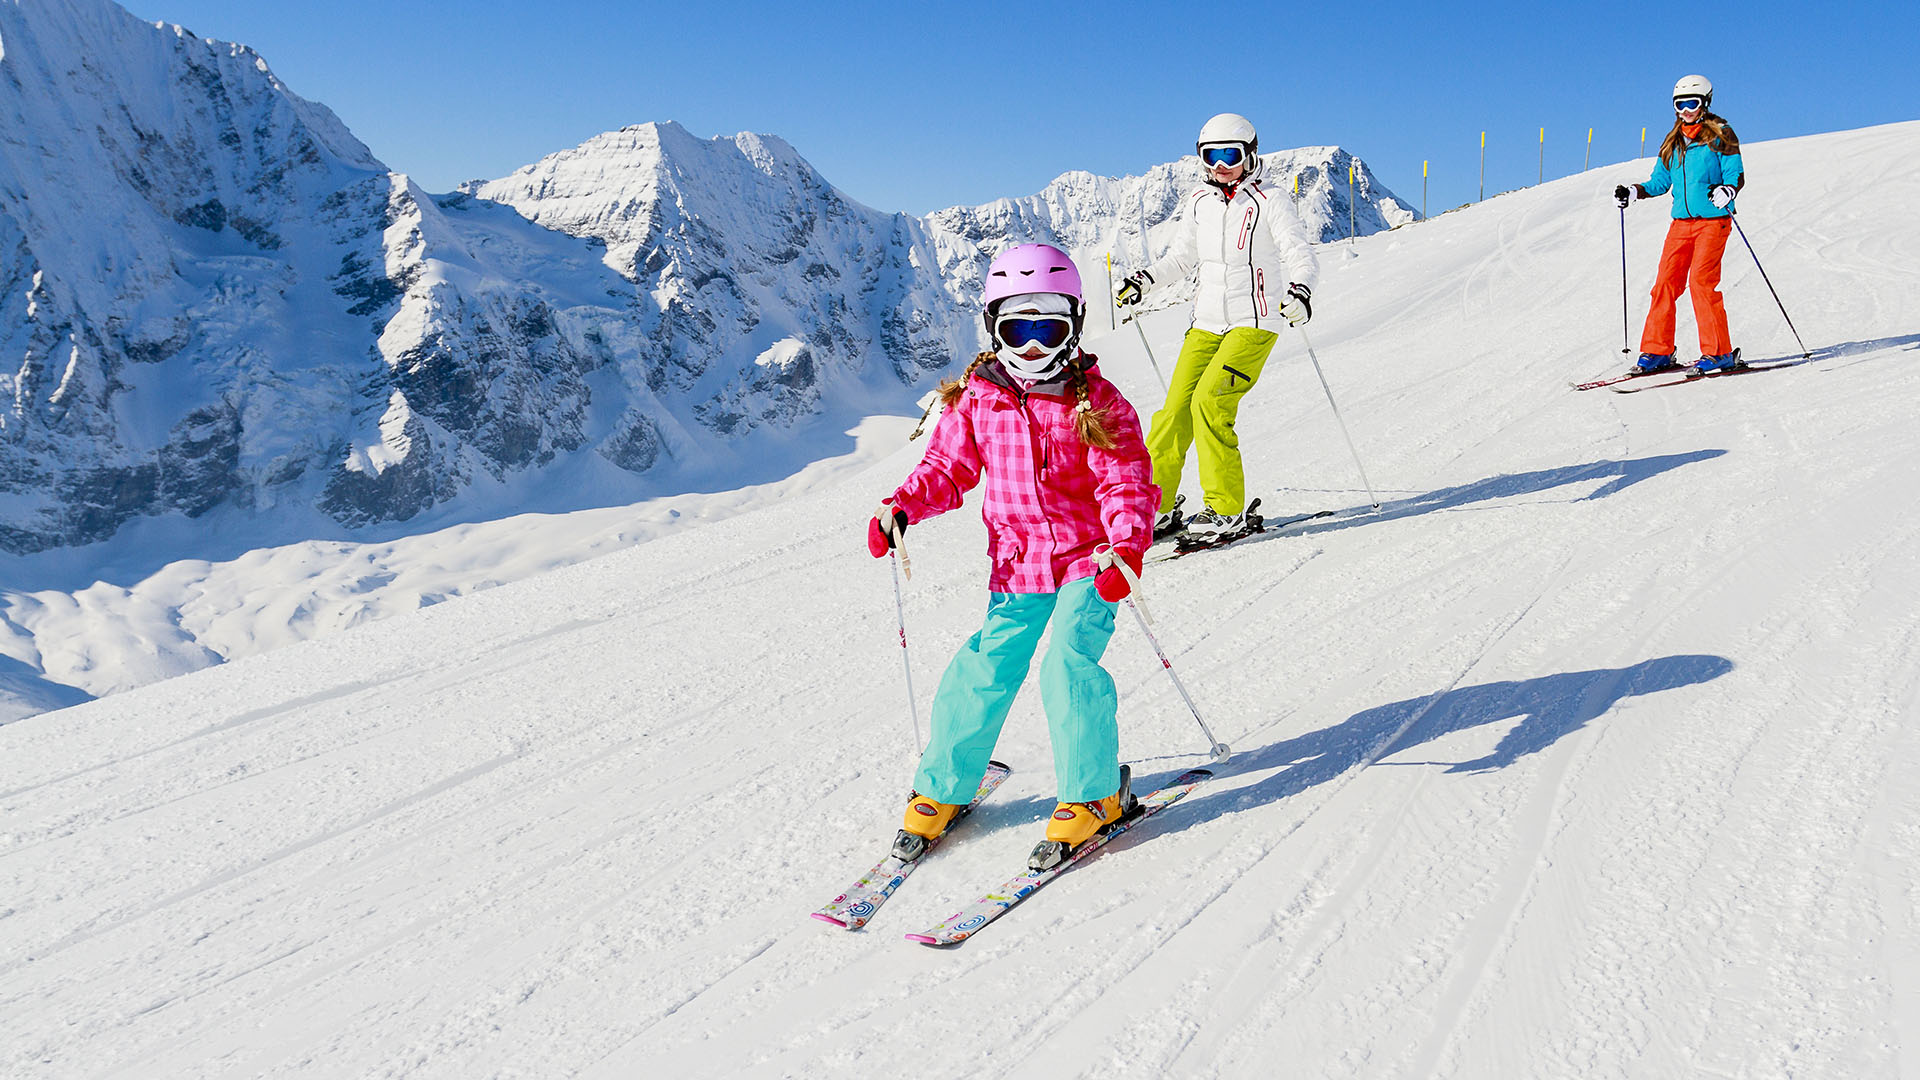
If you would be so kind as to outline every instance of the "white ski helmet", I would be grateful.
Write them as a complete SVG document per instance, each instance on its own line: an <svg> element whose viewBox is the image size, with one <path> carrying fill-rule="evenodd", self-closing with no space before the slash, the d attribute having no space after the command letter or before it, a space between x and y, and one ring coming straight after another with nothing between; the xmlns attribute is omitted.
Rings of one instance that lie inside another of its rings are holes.
<svg viewBox="0 0 1920 1080"><path fill-rule="evenodd" d="M1673 96L1675 100L1687 97L1701 97L1705 105L1710 107L1713 93L1713 86L1706 77L1696 74L1691 74L1683 77L1674 85Z"/></svg>
<svg viewBox="0 0 1920 1080"><path fill-rule="evenodd" d="M1220 113L1209 119L1202 127L1196 141L1196 154L1202 154L1206 146L1239 145L1247 157L1247 177L1251 178L1259 171L1258 138L1253 124L1244 116L1233 113Z"/></svg>

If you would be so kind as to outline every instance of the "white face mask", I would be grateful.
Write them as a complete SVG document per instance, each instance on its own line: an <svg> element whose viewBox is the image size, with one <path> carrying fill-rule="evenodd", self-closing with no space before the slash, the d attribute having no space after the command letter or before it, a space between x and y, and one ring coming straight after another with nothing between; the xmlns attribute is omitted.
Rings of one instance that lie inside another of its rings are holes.
<svg viewBox="0 0 1920 1080"><path fill-rule="evenodd" d="M1075 303L1072 297L1057 293L1035 293L1012 296L1000 303L991 325L997 357L1010 374L1028 383L1043 381L1059 374L1070 359L1074 343Z"/></svg>

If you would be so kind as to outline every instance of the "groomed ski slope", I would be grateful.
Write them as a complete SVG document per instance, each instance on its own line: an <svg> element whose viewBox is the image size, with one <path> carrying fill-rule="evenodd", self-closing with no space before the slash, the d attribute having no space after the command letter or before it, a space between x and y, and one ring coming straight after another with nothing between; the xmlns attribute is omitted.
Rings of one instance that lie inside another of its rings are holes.
<svg viewBox="0 0 1920 1080"><path fill-rule="evenodd" d="M1049 753L1036 694L1023 694L998 749L1015 774L860 933L807 918L885 850L913 763L888 567L864 554L862 522L922 451L892 419L900 450L850 481L528 580L0 729L0 1074L10 1077L1920 1077L1920 511L1920 216L1920 122L1750 146L1741 221L1815 357L1794 369L1627 395L1567 389L1620 363L1619 215L1606 193L1648 163L1602 168L1322 253L1312 339L1385 507L1375 515L1294 332L1241 417L1254 493L1273 514L1340 508L1335 520L1168 564L1145 578L1159 636L1235 759L1208 785L952 951L902 941L1018 869L1053 803ZM985 581L977 505L911 531L906 612L922 718L942 664L979 622ZM1206 744L1125 611L1109 657L1122 693L1122 751L1147 785L1202 762ZM1738 237L1724 283L1735 338L1752 360L1798 352ZM1664 207L1635 205L1627 216L1634 335L1666 222ZM1089 343L1143 411L1159 392L1131 327ZM1147 321L1159 363L1170 366L1185 316L1170 310Z"/></svg>

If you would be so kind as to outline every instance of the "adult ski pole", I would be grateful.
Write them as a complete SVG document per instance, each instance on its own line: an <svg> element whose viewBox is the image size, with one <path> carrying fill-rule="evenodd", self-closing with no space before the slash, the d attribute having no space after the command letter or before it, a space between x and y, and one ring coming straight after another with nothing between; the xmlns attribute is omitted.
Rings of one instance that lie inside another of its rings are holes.
<svg viewBox="0 0 1920 1080"><path fill-rule="evenodd" d="M1096 564L1103 568L1118 565L1129 584L1129 595L1124 599L1139 624L1141 629L1208 742L1211 763L1224 764L1230 759L1231 751L1228 745L1216 739L1202 717L1192 698L1174 670L1165 652L1152 631L1150 621L1144 610L1144 599L1140 597L1139 578L1125 561L1116 557L1111 548L1103 545L1095 551Z"/></svg>
<svg viewBox="0 0 1920 1080"><path fill-rule="evenodd" d="M1364 486L1367 488L1374 511L1380 511L1382 503L1372 488L1346 425L1335 401L1314 350L1303 326L1299 326L1300 333L1314 368L1355 462Z"/></svg>
<svg viewBox="0 0 1920 1080"><path fill-rule="evenodd" d="M1139 334L1143 347L1161 385L1164 393L1169 390L1169 385L1154 356L1143 329L1137 318L1140 313L1136 311L1128 316L1125 321L1133 324Z"/></svg>
<svg viewBox="0 0 1920 1080"><path fill-rule="evenodd" d="M1760 262L1754 249L1738 222L1737 217L1733 218L1735 226L1761 274L1783 315L1791 331L1802 349L1803 358L1811 359L1810 354L1787 313L1785 308Z"/></svg>
<svg viewBox="0 0 1920 1080"><path fill-rule="evenodd" d="M1623 354L1630 354L1630 328L1628 310L1627 253L1625 222L1625 206L1621 205L1620 211L1621 259L1623 339Z"/></svg>

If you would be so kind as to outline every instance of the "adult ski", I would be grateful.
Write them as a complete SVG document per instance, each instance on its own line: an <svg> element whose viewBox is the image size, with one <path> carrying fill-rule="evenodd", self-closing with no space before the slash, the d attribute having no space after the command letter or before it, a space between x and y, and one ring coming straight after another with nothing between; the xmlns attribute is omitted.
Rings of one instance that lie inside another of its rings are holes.
<svg viewBox="0 0 1920 1080"><path fill-rule="evenodd" d="M963 941L1058 876L1094 854L1111 841L1186 796L1213 774L1208 769L1193 769L1182 774L1170 783L1140 798L1134 811L1122 817L1109 828L1081 845L1069 858L1046 870L1028 869L975 900L934 927L922 933L906 935L909 940L932 946L947 946Z"/></svg>
<svg viewBox="0 0 1920 1080"><path fill-rule="evenodd" d="M942 839L1003 782L1011 772L1010 766L992 760L971 802L957 814L942 837L928 841L925 849L913 860L903 860L890 853L818 911L812 913L813 918L849 930L864 926Z"/></svg>
<svg viewBox="0 0 1920 1080"><path fill-rule="evenodd" d="M1569 384L1574 391L1582 391L1611 386L1656 375L1677 374L1685 369L1679 366L1670 366L1648 371L1635 369L1622 374L1590 381Z"/></svg>
<svg viewBox="0 0 1920 1080"><path fill-rule="evenodd" d="M1149 563L1165 562L1198 552L1227 547L1252 536L1281 530L1294 525L1333 516L1337 512L1329 509L1292 517L1272 523L1251 511L1260 504L1257 498L1248 507L1249 526L1205 541L1189 540L1183 537L1175 540L1174 550L1158 553L1145 561Z"/></svg>
<svg viewBox="0 0 1920 1080"><path fill-rule="evenodd" d="M1655 381L1635 383L1610 387L1615 393L1633 393L1648 390L1691 383L1696 383L1733 376L1771 371L1797 366L1806 362L1803 358L1783 361L1755 363L1704 373L1687 369L1671 378Z"/></svg>

